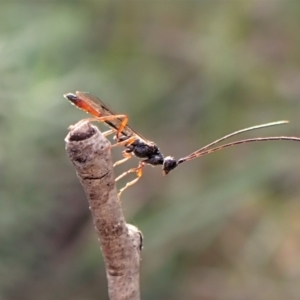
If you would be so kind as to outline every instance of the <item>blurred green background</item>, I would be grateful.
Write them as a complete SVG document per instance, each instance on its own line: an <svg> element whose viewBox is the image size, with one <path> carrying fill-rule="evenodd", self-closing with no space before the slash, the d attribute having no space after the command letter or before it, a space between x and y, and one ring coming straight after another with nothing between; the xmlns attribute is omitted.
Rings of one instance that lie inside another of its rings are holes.
<svg viewBox="0 0 300 300"><path fill-rule="evenodd" d="M0 170L1 178L0 202L0 300L41 299L46 300L67 299L80 300L107 299L107 286L104 266L85 197L74 170L64 151L64 140L68 126L87 116L69 104L62 96L66 92L88 91L98 96L117 112L128 114L133 128L157 143L164 154L180 158L230 132L253 125L284 119L290 120L291 124L248 133L244 137L279 135L300 135L300 2L291 0L163 1L87 1L0 1ZM122 203L127 221L139 227L145 237L141 266L141 283L142 299L199 299L203 300L244 299L300 299L300 175L299 144L292 142L267 142L234 147L184 164L164 178L160 168L147 167L140 182L123 194ZM138 163L133 160L116 168L116 175ZM121 148L113 150L116 161L121 156ZM125 185L127 179L119 183Z"/></svg>

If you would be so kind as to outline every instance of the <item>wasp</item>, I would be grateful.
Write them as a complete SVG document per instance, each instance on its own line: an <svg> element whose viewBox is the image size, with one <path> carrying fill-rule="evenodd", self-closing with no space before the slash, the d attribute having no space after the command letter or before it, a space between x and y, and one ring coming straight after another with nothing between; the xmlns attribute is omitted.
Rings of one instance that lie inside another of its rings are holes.
<svg viewBox="0 0 300 300"><path fill-rule="evenodd" d="M125 158L115 162L114 167L130 159L133 155L140 159L138 166L130 169L116 178L116 182L130 173L136 173L137 177L133 180L127 183L119 192L119 196L130 186L136 183L142 176L142 171L145 165L162 166L163 174L166 175L183 163L223 149L229 147L252 142L279 141L279 140L296 141L300 142L300 138L289 136L259 137L240 140L216 146L215 145L233 136L246 132L258 129L289 123L289 121L284 120L257 125L236 131L220 138L188 155L177 160L171 156L164 156L158 147L154 142L148 140L131 128L128 124L128 116L125 114L116 114L102 101L89 93L77 91L75 94L69 93L63 96L78 108L90 114L93 118L87 120L102 122L112 128L103 135L115 134L116 143L112 146L124 146L125 148L122 153Z"/></svg>

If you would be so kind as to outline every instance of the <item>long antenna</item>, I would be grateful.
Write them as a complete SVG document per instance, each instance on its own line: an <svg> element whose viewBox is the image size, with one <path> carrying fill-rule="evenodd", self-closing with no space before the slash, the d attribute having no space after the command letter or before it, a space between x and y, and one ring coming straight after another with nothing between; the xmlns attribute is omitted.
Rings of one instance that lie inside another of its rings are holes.
<svg viewBox="0 0 300 300"><path fill-rule="evenodd" d="M225 136L220 138L196 151L197 153L205 150L216 144L229 138L236 135L246 132L258 129L274 126L290 123L286 120L282 120L280 121L272 122L259 125L252 126L244 129L239 130Z"/></svg>
<svg viewBox="0 0 300 300"><path fill-rule="evenodd" d="M271 137L253 138L241 140L226 144L204 151L202 150L208 147L206 146L196 151L185 157L181 158L178 160L178 164L206 155L223 149L229 147L246 143L254 142L273 141L281 140L296 141L300 142L300 138L296 137L280 136L276 136L278 137Z"/></svg>

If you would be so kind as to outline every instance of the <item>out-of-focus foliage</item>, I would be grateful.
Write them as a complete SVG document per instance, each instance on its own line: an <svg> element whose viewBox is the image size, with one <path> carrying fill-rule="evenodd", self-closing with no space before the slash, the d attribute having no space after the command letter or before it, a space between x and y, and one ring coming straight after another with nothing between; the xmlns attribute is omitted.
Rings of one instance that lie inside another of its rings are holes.
<svg viewBox="0 0 300 300"><path fill-rule="evenodd" d="M68 126L87 116L70 105L61 94L78 90L89 91L105 100L115 111L128 114L133 127L158 144L163 152L179 158L228 133L252 125L283 119L292 120L290 125L253 132L244 136L283 135L300 135L300 2L291 0L163 1L2 1L0 5L0 206L0 298L9 300L30 299L107 299L105 271L84 195L64 151L64 140ZM141 271L142 299L169 299L264 299L300 299L300 261L300 143L286 142L270 142L240 146L219 152L182 165L168 176L162 177L160 169L147 167L142 180L124 194L122 202L128 222L134 223L144 232L145 240ZM134 159L115 170L117 174L138 162ZM119 159L121 149L116 149L114 155Z"/></svg>

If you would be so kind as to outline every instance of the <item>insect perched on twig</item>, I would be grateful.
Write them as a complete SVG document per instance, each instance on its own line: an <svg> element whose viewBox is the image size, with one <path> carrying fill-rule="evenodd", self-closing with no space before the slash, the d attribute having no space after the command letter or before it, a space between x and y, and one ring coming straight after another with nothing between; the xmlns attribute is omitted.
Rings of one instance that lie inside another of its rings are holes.
<svg viewBox="0 0 300 300"><path fill-rule="evenodd" d="M125 172L115 179L117 181L129 174L135 172L138 177L127 183L119 192L119 196L128 187L136 183L142 175L142 170L144 166L148 164L153 166L162 165L163 174L167 174L172 170L176 168L181 164L185 162L228 147L251 142L274 141L282 140L295 141L300 141L300 138L289 136L259 137L240 140L214 147L211 147L222 141L231 137L245 132L277 125L285 124L289 121L278 121L254 126L239 130L222 137L184 157L177 160L170 156L164 157L157 145L153 142L146 139L139 134L127 125L128 121L128 116L124 114L115 114L98 98L88 93L78 91L74 94L65 94L64 97L77 107L93 116L94 117L87 120L103 122L108 125L111 129L103 134L107 135L115 133L116 143L111 147L118 146L124 146L125 150L122 152L124 159L118 161L113 165L116 166L126 161L132 157L132 154L141 159L138 166Z"/></svg>

